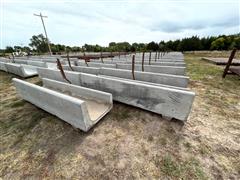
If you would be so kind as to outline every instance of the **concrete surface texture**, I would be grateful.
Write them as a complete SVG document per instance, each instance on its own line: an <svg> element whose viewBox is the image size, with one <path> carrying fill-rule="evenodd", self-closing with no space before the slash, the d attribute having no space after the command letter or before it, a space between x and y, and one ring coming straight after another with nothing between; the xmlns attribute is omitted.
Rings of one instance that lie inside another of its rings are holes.
<svg viewBox="0 0 240 180"><path fill-rule="evenodd" d="M87 62L87 65L85 62L81 61L77 61L77 65L80 66L96 67L103 67L112 68L116 68L116 64L112 64L100 63L91 62Z"/></svg>
<svg viewBox="0 0 240 180"><path fill-rule="evenodd" d="M12 59L4 58L5 57L0 57L0 62L11 63L12 61Z"/></svg>
<svg viewBox="0 0 240 180"><path fill-rule="evenodd" d="M172 62L184 62L184 59L176 59L172 58L174 59L170 58L156 58L151 56L151 62L156 62L154 61L159 62L163 62L167 61ZM142 55L138 57L136 57L136 60L142 60ZM149 61L150 57L148 57L144 55L144 59ZM131 56L130 60L132 58Z"/></svg>
<svg viewBox="0 0 240 180"><path fill-rule="evenodd" d="M58 56L54 57L56 56L52 57L47 57L35 56L32 56L28 57L16 57L15 60L27 60L34 61L43 62L56 63L57 59L58 57L63 65L64 63L65 65L65 61L60 57Z"/></svg>
<svg viewBox="0 0 240 180"><path fill-rule="evenodd" d="M146 65L144 66L144 70L145 72L160 73L168 74L179 75L185 75L185 67L168 66L156 66ZM117 69L126 69L130 70L132 69L132 65L122 64L117 64ZM135 65L135 71L142 71L142 66L140 65Z"/></svg>
<svg viewBox="0 0 240 180"><path fill-rule="evenodd" d="M74 79L79 79L78 85L85 87L94 89L110 93L113 95L113 99L120 102L134 106L166 116L184 121L186 120L190 112L192 104L194 99L195 93L188 91L180 90L176 89L145 84L126 80L120 79L104 77L82 73L74 73ZM60 71L41 68L38 68L38 72L41 78L48 78L56 80L65 81L61 76ZM69 72L67 72L66 75L68 77ZM76 82L72 82L73 84Z"/></svg>
<svg viewBox="0 0 240 180"><path fill-rule="evenodd" d="M100 77L93 75L81 74L81 84L82 86L100 90L102 91L112 93L114 100L131 105L150 111L160 114L167 117L174 118L184 121L187 120L188 115L189 115L195 94L192 92L179 90L170 88L160 87L139 83L122 80L113 79L105 77Z"/></svg>
<svg viewBox="0 0 240 180"><path fill-rule="evenodd" d="M160 54L160 58L164 58L175 59L184 59L184 57L182 53L180 52L168 52L170 53L165 52L165 53L163 52L161 53ZM151 52L151 57L154 58L155 58L155 56L156 52ZM149 57L150 56L150 52L145 52L146 57ZM143 53L136 53L136 57L140 57L142 54ZM162 57L161 55L162 53Z"/></svg>
<svg viewBox="0 0 240 180"><path fill-rule="evenodd" d="M24 77L25 78L37 75L37 71L36 67L28 65L21 64L11 63L5 63L5 67L7 68L7 72L17 75L21 77Z"/></svg>
<svg viewBox="0 0 240 180"><path fill-rule="evenodd" d="M40 78L44 78L45 77L49 79L53 79L58 81L62 81L68 83L65 79L64 80L59 70L58 69L40 68L41 67L37 68L37 71ZM77 85L81 85L80 82L80 78L79 74L80 74L79 72L65 71L64 70L67 79L73 84Z"/></svg>
<svg viewBox="0 0 240 180"><path fill-rule="evenodd" d="M175 66L184 67L186 64L183 62L154 62L156 61L152 62L151 63L150 65L165 66ZM110 64L122 63L123 64L130 64L133 62L129 59L127 60L114 60L116 61L108 60L103 60L103 63ZM142 64L142 60L135 60L135 64ZM91 62L100 63L102 63L101 60L91 60ZM149 62L149 61L145 59L144 62L145 65L149 65Z"/></svg>
<svg viewBox="0 0 240 180"><path fill-rule="evenodd" d="M43 79L44 88L36 85L14 78L13 81L17 91L20 96L27 101L58 117L63 120L75 127L80 129L86 132L92 127L105 115L112 109L112 95L108 93L98 91L82 87L65 83L47 79Z"/></svg>
<svg viewBox="0 0 240 180"><path fill-rule="evenodd" d="M0 62L0 70L3 71L7 72L7 67L6 67L4 62Z"/></svg>
<svg viewBox="0 0 240 180"><path fill-rule="evenodd" d="M187 87L189 79L189 77L185 76L181 76L168 74L164 74L147 72L136 71L134 74L135 76L135 80L146 82L148 82L165 85L180 87L185 88ZM133 79L132 72L131 70L118 69L108 68L100 68L86 67L76 66L72 66L73 70L79 72L80 72L97 75L101 75L110 76L128 79ZM71 68L68 66L63 66L63 69L70 71L71 71Z"/></svg>
<svg viewBox="0 0 240 180"><path fill-rule="evenodd" d="M172 86L181 87L186 88L188 84L189 80L189 78L185 76L181 76L168 74L164 74L147 72L136 71L135 73L134 71L134 76L136 80L141 81L149 82L154 83L167 85ZM131 79L133 79L132 72L131 70L124 70L105 68L101 68L100 73L101 75L114 76L122 78Z"/></svg>
<svg viewBox="0 0 240 180"><path fill-rule="evenodd" d="M174 86L167 85L161 84L153 83L146 81L142 81L130 79L123 78L114 76L100 75L97 76L101 77L105 77L113 79L118 79L123 80L127 81L126 80L130 82L134 82L138 83L151 85L154 86L164 87L176 89L188 91L190 91L190 90L189 88L185 88Z"/></svg>
<svg viewBox="0 0 240 180"><path fill-rule="evenodd" d="M184 75L185 73L185 67L169 66L156 66L146 65L144 66L144 70L145 72L160 73L169 74L180 75ZM98 67L106 67L110 68L125 69L130 70L132 69L132 65L130 64L124 64L120 63L112 64L101 63L89 62L87 64L83 62L79 61L77 62L78 66ZM135 71L142 71L142 66L137 64L135 64Z"/></svg>
<svg viewBox="0 0 240 180"><path fill-rule="evenodd" d="M47 67L47 66L46 62L37 61L27 60L21 60L17 59L16 58L15 63L20 64L24 64L40 67Z"/></svg>
<svg viewBox="0 0 240 180"><path fill-rule="evenodd" d="M157 57L156 62L166 62L164 61L171 62L184 62L184 59L180 59L164 58L158 58ZM132 56L128 56L130 57L120 57L122 58L115 57L110 59L110 58L103 59L106 60L119 61L123 60L121 61L131 60L132 58ZM136 61L138 61L142 60L142 55L138 55L140 56L135 56ZM144 58L144 59L149 61L149 59L150 57L145 55ZM151 62L154 62L155 61L155 57L152 57L151 55Z"/></svg>

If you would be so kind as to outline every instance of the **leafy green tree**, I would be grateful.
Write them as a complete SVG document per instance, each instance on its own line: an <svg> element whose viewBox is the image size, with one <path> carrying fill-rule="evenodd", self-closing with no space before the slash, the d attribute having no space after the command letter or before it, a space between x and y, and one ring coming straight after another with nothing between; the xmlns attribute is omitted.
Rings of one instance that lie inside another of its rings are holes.
<svg viewBox="0 0 240 180"><path fill-rule="evenodd" d="M110 42L109 45L109 47L113 46L112 47L116 46L116 43L114 42Z"/></svg>
<svg viewBox="0 0 240 180"><path fill-rule="evenodd" d="M32 36L33 37L29 40L31 41L29 45L30 46L36 51L40 53L44 53L49 51L48 50L47 39L41 34L37 35L36 37L36 35Z"/></svg>
<svg viewBox="0 0 240 180"><path fill-rule="evenodd" d="M235 48L240 49L240 37L235 37L232 43L231 44L229 49L231 49Z"/></svg>
<svg viewBox="0 0 240 180"><path fill-rule="evenodd" d="M147 44L147 50L155 51L159 50L159 45L153 41Z"/></svg>
<svg viewBox="0 0 240 180"><path fill-rule="evenodd" d="M224 43L225 39L222 37L221 37L217 39L211 43L211 48L209 49L214 50L224 50L225 44Z"/></svg>
<svg viewBox="0 0 240 180"><path fill-rule="evenodd" d="M139 49L139 44L137 43L133 43L131 46L131 52L139 51L140 47Z"/></svg>
<svg viewBox="0 0 240 180"><path fill-rule="evenodd" d="M9 46L8 45L5 49L5 53L13 53L14 51L13 47Z"/></svg>

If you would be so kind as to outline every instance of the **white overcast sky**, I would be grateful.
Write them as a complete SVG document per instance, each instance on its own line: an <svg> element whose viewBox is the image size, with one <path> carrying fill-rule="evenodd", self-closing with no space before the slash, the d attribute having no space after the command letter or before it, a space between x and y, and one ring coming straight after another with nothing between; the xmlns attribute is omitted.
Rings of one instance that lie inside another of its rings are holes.
<svg viewBox="0 0 240 180"><path fill-rule="evenodd" d="M120 0L57 0L53 1L47 0L0 0L0 10L1 32L0 49L6 46L23 45L28 45L32 35L43 33L43 29L40 18L33 16L33 13L41 13L48 16L45 23L50 41L54 43L58 43L73 46L81 46L86 43L93 44L108 45L109 42L120 42L127 41L131 43L136 42L142 42L146 43L152 41L173 40L194 35L201 36L199 37L214 35L240 33L240 0Z"/></svg>

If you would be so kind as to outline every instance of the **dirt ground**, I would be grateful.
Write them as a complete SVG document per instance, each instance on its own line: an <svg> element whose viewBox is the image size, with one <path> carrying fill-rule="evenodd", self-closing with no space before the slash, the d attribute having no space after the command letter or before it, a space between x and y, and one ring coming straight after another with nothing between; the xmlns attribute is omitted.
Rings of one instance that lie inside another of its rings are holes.
<svg viewBox="0 0 240 180"><path fill-rule="evenodd" d="M1 99L0 116L0 179L129 179L240 179L240 81L238 76L228 75L223 81L221 75L224 68L202 61L197 55L187 54L185 57L187 65L187 72L191 79L189 86L196 94L190 117L185 124L178 121L171 121L163 119L159 115L119 103L115 102L112 111L101 120L90 132L86 133L76 130L66 123L17 97L11 80L14 76L0 71L0 95ZM26 80L37 84L41 84L40 80L36 77Z"/></svg>

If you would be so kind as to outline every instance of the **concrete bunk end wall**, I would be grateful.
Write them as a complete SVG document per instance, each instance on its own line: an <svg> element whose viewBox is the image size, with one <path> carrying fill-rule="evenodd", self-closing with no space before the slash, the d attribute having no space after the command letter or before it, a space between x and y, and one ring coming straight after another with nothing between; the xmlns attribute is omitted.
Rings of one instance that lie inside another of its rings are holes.
<svg viewBox="0 0 240 180"><path fill-rule="evenodd" d="M165 74L146 72L137 71L133 74L135 74L135 80L140 81L144 83L155 83L164 86L171 86L174 88L179 88L177 87L183 88L187 88L187 87L189 81L189 77L185 76L173 75L169 74ZM99 67L100 68L90 67L76 66L72 66L73 70L77 72L87 73L90 74L108 76L121 78L128 79L132 80L133 76L132 75L132 70L122 69L107 68ZM68 66L63 66L63 70L64 69L68 71L71 71L71 68Z"/></svg>

